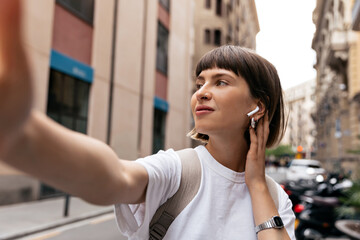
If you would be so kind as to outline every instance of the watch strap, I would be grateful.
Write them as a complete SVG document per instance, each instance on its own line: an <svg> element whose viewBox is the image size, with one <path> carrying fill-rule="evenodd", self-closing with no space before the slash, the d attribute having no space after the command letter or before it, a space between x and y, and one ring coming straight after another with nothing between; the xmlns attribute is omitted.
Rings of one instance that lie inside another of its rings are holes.
<svg viewBox="0 0 360 240"><path fill-rule="evenodd" d="M278 216L273 216L273 217L263 223L262 223L255 227L255 230L256 234L261 231L266 229L275 228L277 229L282 228L284 227L283 223L280 217Z"/></svg>

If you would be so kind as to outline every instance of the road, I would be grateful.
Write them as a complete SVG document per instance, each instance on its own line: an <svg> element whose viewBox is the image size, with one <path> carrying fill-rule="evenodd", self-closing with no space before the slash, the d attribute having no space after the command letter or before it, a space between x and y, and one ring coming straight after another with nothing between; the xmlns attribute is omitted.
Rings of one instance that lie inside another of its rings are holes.
<svg viewBox="0 0 360 240"><path fill-rule="evenodd" d="M23 238L20 239L22 240L84 240L126 240L127 238L121 235L117 227L113 212L99 217L86 220L78 222L44 232Z"/></svg>

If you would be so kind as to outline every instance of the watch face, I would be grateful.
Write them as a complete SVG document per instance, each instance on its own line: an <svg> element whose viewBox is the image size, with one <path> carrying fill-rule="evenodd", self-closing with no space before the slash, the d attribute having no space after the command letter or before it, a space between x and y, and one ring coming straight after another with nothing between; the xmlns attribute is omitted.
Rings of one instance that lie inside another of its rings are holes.
<svg viewBox="0 0 360 240"><path fill-rule="evenodd" d="M280 227L284 226L283 225L282 219L278 216L276 216L273 218L276 225L276 226Z"/></svg>

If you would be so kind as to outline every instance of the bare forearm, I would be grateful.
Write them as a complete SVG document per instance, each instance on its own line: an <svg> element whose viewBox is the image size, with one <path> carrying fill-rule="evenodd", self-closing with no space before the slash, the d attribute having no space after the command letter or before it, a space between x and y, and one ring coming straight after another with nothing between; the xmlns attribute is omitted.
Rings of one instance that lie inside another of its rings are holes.
<svg viewBox="0 0 360 240"><path fill-rule="evenodd" d="M256 226L270 219L271 217L279 215L273 200L268 189L267 188L266 184L262 184L249 191L251 196L253 212ZM280 229L269 229L263 230L258 233L258 240L288 240L290 239L285 228Z"/></svg>
<svg viewBox="0 0 360 240"><path fill-rule="evenodd" d="M83 198L88 201L100 204L108 204L116 202L126 202L131 203L143 201L148 180L148 176L145 168L131 161L119 160L116 155L107 145L89 137L69 130L52 121L42 114L34 112L31 107L32 97L31 85L32 86L31 76L25 52L22 45L23 41L21 37L21 5L19 0L0 0L0 7L0 134L0 159L12 166L38 178L43 181L58 188Z"/></svg>
<svg viewBox="0 0 360 240"><path fill-rule="evenodd" d="M121 178L118 182L114 180L122 177L121 172L122 166L116 155L106 144L81 134L66 129L52 121L42 114L36 112L32 112L21 133L7 150L3 152L1 158L10 165L34 176L45 182L65 191L83 198L88 201L101 204L107 204L106 198L111 203L111 197L105 195L112 194L113 183L122 183Z"/></svg>

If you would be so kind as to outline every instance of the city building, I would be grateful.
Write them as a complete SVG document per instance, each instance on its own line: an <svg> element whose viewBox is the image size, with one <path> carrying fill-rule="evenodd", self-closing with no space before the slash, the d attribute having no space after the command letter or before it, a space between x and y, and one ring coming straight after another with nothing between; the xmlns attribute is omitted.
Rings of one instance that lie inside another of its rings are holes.
<svg viewBox="0 0 360 240"><path fill-rule="evenodd" d="M191 127L190 97L192 92L192 83L191 76L193 40L193 20L194 4L193 0L174 1L166 0L153 0L135 1L53 0L45 1L33 0L23 2L24 43L30 64L35 94L34 107L66 127L98 139L110 145L121 159L136 159L170 147L178 149L190 146L191 141L186 135ZM37 199L58 191L1 163L0 168L0 204Z"/></svg>
<svg viewBox="0 0 360 240"><path fill-rule="evenodd" d="M288 117L288 123L286 131L284 136L281 142L282 145L291 145L295 152L298 147L302 148L304 156L309 159L314 157L316 151L315 136L316 135L315 124L312 118L313 109L315 108L315 90L316 84L315 79L304 82L296 86L290 88L284 91L286 112Z"/></svg>
<svg viewBox="0 0 360 240"><path fill-rule="evenodd" d="M359 27L353 19L353 9L358 12L358 2L354 5L355 1L347 0L317 0L316 8L313 13L313 20L316 27L316 31L313 38L312 47L317 53L317 60L314 66L317 71L316 86L316 110L314 114L317 132L317 158L323 161L328 170L337 170L341 169L347 172L352 172L354 176L358 176L360 155L355 153L360 147L359 134L360 136L360 116L359 105L360 83L359 67L360 61L359 49L360 45L360 40L358 32L353 31L352 26L354 22L354 29Z"/></svg>
<svg viewBox="0 0 360 240"><path fill-rule="evenodd" d="M256 35L260 30L255 2L255 0L195 0L194 9L194 30L193 34L194 38L193 43L194 43L192 63L192 77L195 82L195 73L196 65L203 55L209 51L217 47L225 44L238 45L256 50ZM191 145L195 146L200 143L194 140ZM193 93L195 90L195 84L193 84Z"/></svg>
<svg viewBox="0 0 360 240"><path fill-rule="evenodd" d="M238 45L256 50L256 35L260 30L255 2L254 0L196 0L195 2L194 27L195 25L194 40L193 71L194 73L195 71L196 64L205 53L218 46L226 44Z"/></svg>

